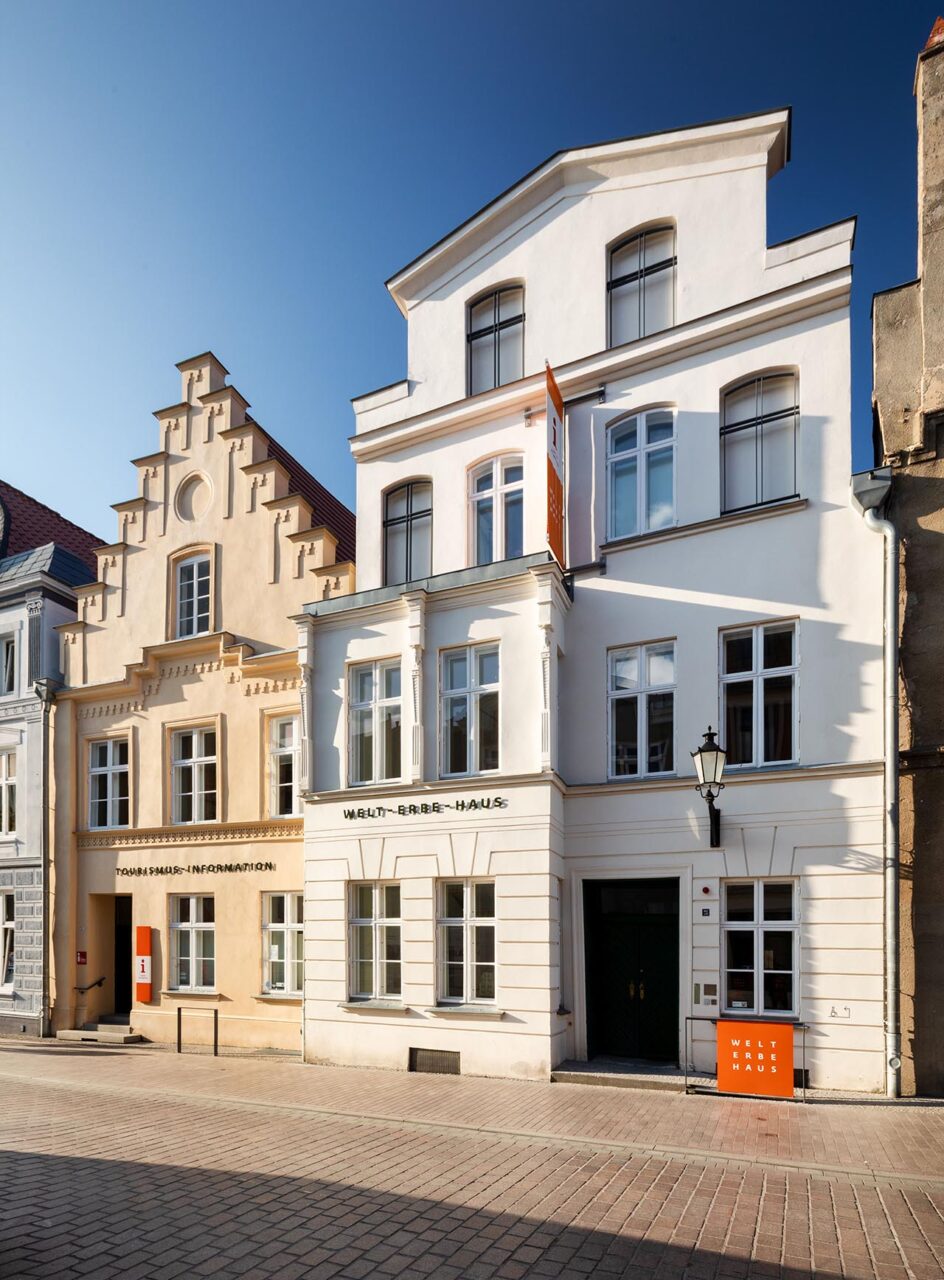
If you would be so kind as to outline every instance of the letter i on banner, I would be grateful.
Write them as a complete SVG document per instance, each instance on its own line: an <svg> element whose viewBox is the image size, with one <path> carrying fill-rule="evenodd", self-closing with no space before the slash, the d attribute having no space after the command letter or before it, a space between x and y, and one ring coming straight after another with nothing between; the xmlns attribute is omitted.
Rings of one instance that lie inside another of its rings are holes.
<svg viewBox="0 0 944 1280"><path fill-rule="evenodd" d="M551 551L562 568L565 568L563 489L563 440L564 408L562 396L550 365L546 361L547 470L547 540Z"/></svg>
<svg viewBox="0 0 944 1280"><path fill-rule="evenodd" d="M135 999L141 1003L150 1003L152 998L152 988L151 927L139 925L136 929L135 968Z"/></svg>

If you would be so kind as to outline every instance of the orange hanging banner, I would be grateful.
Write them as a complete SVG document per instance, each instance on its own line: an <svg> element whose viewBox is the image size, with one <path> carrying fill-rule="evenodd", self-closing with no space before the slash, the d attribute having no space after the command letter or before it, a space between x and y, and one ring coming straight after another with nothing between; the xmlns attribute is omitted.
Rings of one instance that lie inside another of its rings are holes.
<svg viewBox="0 0 944 1280"><path fill-rule="evenodd" d="M151 966L152 962L151 947L151 927L139 924L136 928L135 968L135 998L140 1003L150 1003L152 998L152 979Z"/></svg>
<svg viewBox="0 0 944 1280"><path fill-rule="evenodd" d="M794 1026L787 1023L740 1022L722 1019L717 1022L717 1089L723 1093L744 1093L776 1097L794 1097Z"/></svg>
<svg viewBox="0 0 944 1280"><path fill-rule="evenodd" d="M562 568L565 568L564 533L563 453L564 406L562 396L551 367L546 364L547 457L547 539L550 550Z"/></svg>

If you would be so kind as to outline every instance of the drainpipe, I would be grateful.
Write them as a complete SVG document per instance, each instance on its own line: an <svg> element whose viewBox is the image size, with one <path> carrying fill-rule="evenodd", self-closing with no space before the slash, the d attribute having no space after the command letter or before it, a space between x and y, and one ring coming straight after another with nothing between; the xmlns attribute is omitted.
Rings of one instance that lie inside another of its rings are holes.
<svg viewBox="0 0 944 1280"><path fill-rule="evenodd" d="M887 502L891 487L891 468L884 468L876 471L854 475L852 479L852 502L862 512L867 528L882 535L885 542L884 581L884 848L885 968L885 1026L886 1096L900 1097L900 1023L899 1002L900 978L899 933L900 860L899 847L899 807L898 608L899 578L899 545L897 532L892 522L877 513Z"/></svg>
<svg viewBox="0 0 944 1280"><path fill-rule="evenodd" d="M51 919L50 868L49 770L50 766L49 732L50 710L54 695L54 688L49 680L39 678L34 685L34 690L41 703L42 766L40 790L42 820L41 825L42 977L40 1036L45 1037L50 1033L50 992L49 987Z"/></svg>

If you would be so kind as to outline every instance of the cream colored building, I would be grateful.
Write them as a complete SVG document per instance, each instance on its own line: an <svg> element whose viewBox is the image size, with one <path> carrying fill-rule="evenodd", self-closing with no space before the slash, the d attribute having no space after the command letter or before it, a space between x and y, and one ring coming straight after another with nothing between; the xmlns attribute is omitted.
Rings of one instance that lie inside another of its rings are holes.
<svg viewBox="0 0 944 1280"><path fill-rule="evenodd" d="M157 411L158 451L135 460L137 495L117 504L118 540L97 550L98 582L78 589L78 619L59 627L65 687L58 695L54 719L55 831L52 932L52 1026L57 1032L92 1027L103 1018L159 1042L173 1039L178 1008L183 1008L185 1040L208 1042L216 1009L221 1044L301 1048L303 859L299 797L299 672L292 616L310 599L329 600L354 589L354 517L247 414L248 402L225 380L227 371L210 352L178 364L182 384L178 402ZM150 951L151 999L137 982L146 977Z"/></svg>

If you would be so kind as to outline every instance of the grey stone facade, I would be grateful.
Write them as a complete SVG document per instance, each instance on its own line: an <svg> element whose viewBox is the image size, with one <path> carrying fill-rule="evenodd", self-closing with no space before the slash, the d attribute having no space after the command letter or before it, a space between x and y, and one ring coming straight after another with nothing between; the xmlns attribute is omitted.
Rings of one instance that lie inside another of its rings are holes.
<svg viewBox="0 0 944 1280"><path fill-rule="evenodd" d="M0 559L0 643L13 644L13 688L0 688L0 753L13 763L15 778L15 821L0 803L0 908L8 894L13 894L13 974L0 972L0 1036L43 1035L48 1028L46 920L44 914L45 884L48 853L48 718L44 704L60 680L58 639L54 627L75 617L75 587L91 579L89 569L76 557L53 543Z"/></svg>
<svg viewBox="0 0 944 1280"><path fill-rule="evenodd" d="M918 279L875 296L873 304L873 400L876 462L892 467L892 490L888 511L901 539L899 608L900 666L901 1027L903 1092L944 1096L944 855L940 839L944 820L944 689L940 669L944 608L940 587L944 570L944 22L939 18L918 63L915 85L918 123Z"/></svg>

